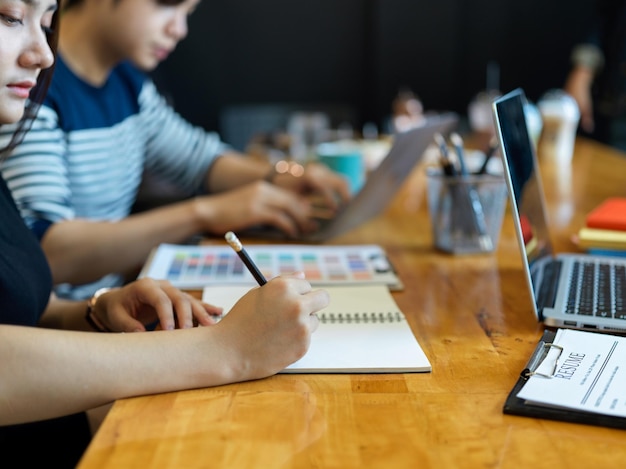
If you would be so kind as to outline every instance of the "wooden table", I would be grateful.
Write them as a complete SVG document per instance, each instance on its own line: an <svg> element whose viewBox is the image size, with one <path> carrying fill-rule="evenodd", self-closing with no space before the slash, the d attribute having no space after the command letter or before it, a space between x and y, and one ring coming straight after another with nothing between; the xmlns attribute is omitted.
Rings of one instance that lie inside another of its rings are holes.
<svg viewBox="0 0 626 469"><path fill-rule="evenodd" d="M544 329L534 318L521 269L520 257L508 208L497 253L477 256L450 256L433 250L426 206L423 167L416 170L384 215L332 242L336 244L377 243L385 247L406 287L394 296L433 366L430 374L341 375L279 375L262 380L211 388L117 401L80 463L80 469L137 467L198 468L395 468L622 467L626 464L626 432L606 428L503 415L502 405ZM541 161L554 243L558 250L576 250L569 237L583 224L584 214L607 197L626 193L626 155L586 140L578 140L572 166Z"/></svg>

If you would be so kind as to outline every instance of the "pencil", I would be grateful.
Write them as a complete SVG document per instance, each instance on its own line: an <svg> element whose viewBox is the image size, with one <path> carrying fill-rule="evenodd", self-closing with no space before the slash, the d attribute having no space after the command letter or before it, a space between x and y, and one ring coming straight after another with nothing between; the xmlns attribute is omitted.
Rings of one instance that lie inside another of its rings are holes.
<svg viewBox="0 0 626 469"><path fill-rule="evenodd" d="M225 238L229 245L233 248L249 271L253 276L260 286L262 286L267 283L267 280L249 256L242 244L235 234L231 230L225 234Z"/></svg>

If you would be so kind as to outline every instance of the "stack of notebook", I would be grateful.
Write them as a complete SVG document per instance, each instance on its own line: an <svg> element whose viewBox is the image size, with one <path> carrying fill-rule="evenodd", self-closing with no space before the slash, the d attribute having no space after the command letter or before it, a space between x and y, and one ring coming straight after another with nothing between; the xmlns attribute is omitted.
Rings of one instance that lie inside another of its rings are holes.
<svg viewBox="0 0 626 469"><path fill-rule="evenodd" d="M593 210L587 215L584 227L579 230L578 235L578 243L580 247L594 253L613 255L626 256L626 198L617 197L607 199Z"/></svg>

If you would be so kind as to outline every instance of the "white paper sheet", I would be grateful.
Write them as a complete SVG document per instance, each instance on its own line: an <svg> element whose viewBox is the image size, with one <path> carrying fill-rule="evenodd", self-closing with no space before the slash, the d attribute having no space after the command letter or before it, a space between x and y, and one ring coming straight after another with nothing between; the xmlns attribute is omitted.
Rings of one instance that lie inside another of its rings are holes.
<svg viewBox="0 0 626 469"><path fill-rule="evenodd" d="M532 375L517 396L533 404L547 405L615 416L626 417L626 338L612 335L566 329L562 329L557 332L554 343L562 347L562 350L552 347L546 357L535 371L553 377L549 378L539 375Z"/></svg>
<svg viewBox="0 0 626 469"><path fill-rule="evenodd" d="M285 369L282 373L388 373L431 372L431 365L416 339L408 323L385 285L370 285L366 286L335 286L325 287L330 297L330 305L318 313L320 323L318 329L312 334L310 347L305 356ZM205 288L203 292L203 300L214 305L223 307L226 314L238 300L251 288L249 286L213 286Z"/></svg>

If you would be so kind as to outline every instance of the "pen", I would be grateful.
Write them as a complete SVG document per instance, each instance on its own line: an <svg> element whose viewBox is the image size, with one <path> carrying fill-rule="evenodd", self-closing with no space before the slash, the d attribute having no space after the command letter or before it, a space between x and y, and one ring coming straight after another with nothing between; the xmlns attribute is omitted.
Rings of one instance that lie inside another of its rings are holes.
<svg viewBox="0 0 626 469"><path fill-rule="evenodd" d="M260 286L262 286L267 283L267 280L249 256L242 244L235 234L231 230L225 234L225 238L228 243L234 250L238 255L244 264L248 269Z"/></svg>
<svg viewBox="0 0 626 469"><path fill-rule="evenodd" d="M434 138L440 150L440 161L444 174L447 176L453 177L458 176L458 172L456 167L454 163L450 157L446 143L444 137L439 133L434 134Z"/></svg>
<svg viewBox="0 0 626 469"><path fill-rule="evenodd" d="M455 133L450 134L450 138L455 149L459 163L461 175L466 176L469 174L465 161L463 149L463 141L459 134Z"/></svg>
<svg viewBox="0 0 626 469"><path fill-rule="evenodd" d="M438 146L440 150L442 157L446 158L449 156L448 153L448 149L444 138L442 134L440 133L435 133L434 138L434 139Z"/></svg>
<svg viewBox="0 0 626 469"><path fill-rule="evenodd" d="M495 137L490 141L489 147L485 153L484 159L483 163L477 173L478 174L485 174L487 171L487 167L491 157L494 155L498 147L498 143Z"/></svg>
<svg viewBox="0 0 626 469"><path fill-rule="evenodd" d="M472 217L472 221L478 236L478 241L482 249L489 252L493 247L492 241L488 233L483 207L479 197L477 190L468 183L466 190L467 199ZM452 133L450 138L454 147L459 161L461 177L465 179L469 177L469 172L465 163L462 138L456 133Z"/></svg>
<svg viewBox="0 0 626 469"><path fill-rule="evenodd" d="M454 163L451 159L445 139L441 133L435 133L433 137L439 149L440 156L439 160L444 175L448 178L454 179L458 176L458 172ZM449 193L449 194L453 208L459 205L460 195L458 191L459 187L456 183L449 184L445 181L442 181L442 186L438 197L439 205L436 210L437 215L448 211L443 207L448 205L448 200L445 193ZM453 217L450 223L450 229L456 232L457 218Z"/></svg>

